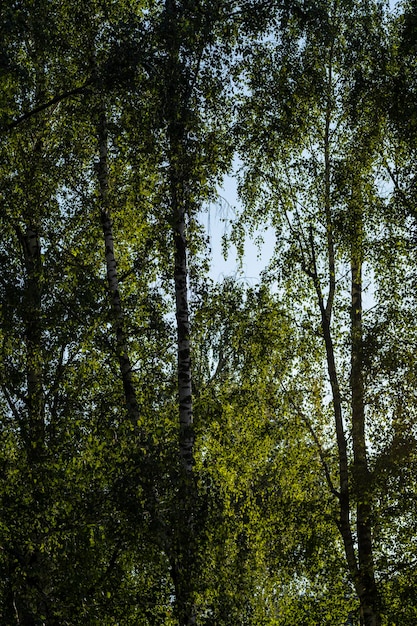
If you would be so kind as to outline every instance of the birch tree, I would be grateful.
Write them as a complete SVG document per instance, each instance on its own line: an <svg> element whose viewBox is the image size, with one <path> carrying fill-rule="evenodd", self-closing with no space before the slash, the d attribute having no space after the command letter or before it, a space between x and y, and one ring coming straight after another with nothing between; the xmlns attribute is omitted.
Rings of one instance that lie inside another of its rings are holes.
<svg viewBox="0 0 417 626"><path fill-rule="evenodd" d="M279 243L276 266L282 281L277 285L288 285L293 305L301 319L308 319L307 307L317 307L316 322L302 322L309 328L312 323L322 341L331 397L337 457L337 473L326 455L322 456L323 469L335 503L335 519L344 547L347 568L360 605L361 624L382 624L383 573L378 569L376 553L385 549L377 540L375 470L376 446L382 454L381 440L370 439L375 412L368 406L373 382L366 377L363 317L363 266L369 268L375 258L370 250L384 234L376 226L376 216L384 214L384 195L379 186L379 149L382 139L380 131L384 118L372 103L380 96L378 80L371 77L377 66L383 75L384 67L378 65L375 49L381 50L379 60L385 58L384 19L379 6L356 3L343 7L337 2L320 8L306 23L303 40L293 39L295 17L289 18L292 29L289 37L276 35L276 45L266 42L259 56L255 54L248 73L251 96L244 101L241 120L254 120L255 133L241 132L245 175L241 189L249 214L258 224L261 207L266 209L277 231ZM380 415L381 428L390 429L390 417ZM295 280L294 267L300 268L305 277ZM314 290L311 297L305 291L309 286ZM343 315L348 307L350 319Z"/></svg>

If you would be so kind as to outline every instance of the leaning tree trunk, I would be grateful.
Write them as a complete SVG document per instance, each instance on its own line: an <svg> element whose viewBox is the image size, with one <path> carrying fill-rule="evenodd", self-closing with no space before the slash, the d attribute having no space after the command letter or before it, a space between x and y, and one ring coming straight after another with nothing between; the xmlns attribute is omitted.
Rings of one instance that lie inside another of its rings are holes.
<svg viewBox="0 0 417 626"><path fill-rule="evenodd" d="M111 301L112 319L116 342L116 351L128 415L135 432L139 432L140 414L132 374L132 364L129 356L122 303L121 299L116 258L114 248L114 240L109 197L108 135L106 113L103 105L99 109L98 129L99 161L97 167L97 174L99 185L100 218L102 227L105 251L107 283Z"/></svg>
<svg viewBox="0 0 417 626"><path fill-rule="evenodd" d="M309 274L313 280L318 300L321 317L321 326L325 347L327 368L331 389L338 455L339 487L337 493L339 508L339 517L337 523L343 542L348 569L354 581L358 580L358 567L351 525L351 497L349 481L349 469L347 443L343 420L342 401L334 348L334 344L331 329L331 320L334 282L333 278L335 270L334 263L334 251L331 225L328 224L329 280L329 297L326 304L323 297L316 263L313 236L310 232L310 243L312 259L312 270Z"/></svg>
<svg viewBox="0 0 417 626"><path fill-rule="evenodd" d="M312 227L310 231L310 242L312 265L312 276L318 300L321 317L321 325L325 346L328 375L331 387L338 454L339 476L339 490L338 494L339 512L338 526L343 542L347 566L353 581L358 580L358 567L351 525L351 492L349 482L349 467L347 443L344 424L339 377L337 369L331 324L336 287L336 256L333 227L331 192L331 144L332 100L331 96L333 85L332 65L333 61L333 46L330 50L328 72L328 99L326 109L325 126L323 150L324 154L324 212L326 228L327 266L327 278L328 296L325 302L320 282L316 259L315 248Z"/></svg>
<svg viewBox="0 0 417 626"><path fill-rule="evenodd" d="M337 493L339 508L338 526L343 542L347 565L360 603L362 622L364 626L380 626L380 617L378 611L378 597L374 573L374 566L372 550L370 478L367 457L365 434L364 388L362 364L362 253L362 227L359 212L353 209L352 216L355 231L352 240L351 266L352 278L351 305L351 396L353 459L353 486L350 482L348 451L343 417L342 402L331 327L331 322L336 286L336 259L331 198L331 162L332 82L332 57L333 51L331 47L328 71L328 83L329 97L327 101L323 150L324 154L324 214L326 226L327 270L327 299L324 298L317 265L313 230L311 226L309 239L311 266L307 273L313 280L321 316L321 325L326 352L327 368L332 394L339 467L339 489ZM352 512L356 502L357 548L354 542L351 522Z"/></svg>

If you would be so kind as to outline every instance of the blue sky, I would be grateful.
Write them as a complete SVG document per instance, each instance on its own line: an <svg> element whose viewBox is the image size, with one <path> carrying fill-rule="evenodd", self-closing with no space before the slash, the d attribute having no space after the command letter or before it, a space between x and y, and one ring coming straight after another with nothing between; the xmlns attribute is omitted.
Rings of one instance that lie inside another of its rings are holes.
<svg viewBox="0 0 417 626"><path fill-rule="evenodd" d="M227 259L223 257L222 240L224 235L230 235L233 221L241 206L237 196L237 183L234 177L228 175L219 191L219 202L211 204L206 212L200 218L210 238L212 254L211 278L216 281L220 281L226 276L234 276L252 285L258 282L261 271L265 268L273 253L275 239L272 229L267 230L264 234L264 244L259 248L253 241L252 237L247 236L244 243L245 254L241 265L238 260L236 249L232 244L229 245Z"/></svg>
<svg viewBox="0 0 417 626"><path fill-rule="evenodd" d="M266 266L273 255L275 240L274 232L270 227L263 233L264 243L260 249L253 241L253 237L247 236L244 243L245 255L241 265L238 260L236 250L233 245L229 245L227 259L224 258L222 247L222 239L225 234L230 234L233 220L241 206L237 194L237 185L236 176L226 176L222 187L219 191L219 201L210 205L207 212L203 213L200 218L201 222L205 227L210 238L212 254L211 273L211 278L216 281L220 281L224 276L234 276L243 280L252 285L259 281L260 273ZM389 0L390 9L394 10L399 1Z"/></svg>

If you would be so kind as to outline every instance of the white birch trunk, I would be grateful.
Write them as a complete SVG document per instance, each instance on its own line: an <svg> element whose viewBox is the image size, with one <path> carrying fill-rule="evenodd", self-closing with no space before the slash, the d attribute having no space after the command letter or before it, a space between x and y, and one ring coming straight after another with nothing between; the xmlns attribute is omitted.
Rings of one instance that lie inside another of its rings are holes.
<svg viewBox="0 0 417 626"><path fill-rule="evenodd" d="M185 219L184 200L180 191L182 183L175 184L175 176L171 188L171 199L174 217L173 235L175 256L174 274L177 332L178 401L179 413L179 451L183 471L179 490L177 542L173 562L173 577L176 591L178 615L180 626L196 626L193 571L195 564L196 531L195 518L197 499L193 466L194 442L192 399L192 384L188 284L186 229Z"/></svg>
<svg viewBox="0 0 417 626"><path fill-rule="evenodd" d="M187 256L186 218L191 206L187 188L192 178L186 144L186 117L187 105L184 101L184 77L179 53L180 41L177 29L178 15L178 7L175 0L165 0L166 18L166 41L168 57L166 90L169 98L166 111L168 125L169 195L170 222L172 226L174 253L174 282L177 330L178 406L179 428L179 454L181 465L181 473L177 502L175 538L171 553L172 573L176 598L176 610L179 626L195 626L197 622L195 602L197 549L197 530L196 525L197 495L193 465L194 445L191 356Z"/></svg>

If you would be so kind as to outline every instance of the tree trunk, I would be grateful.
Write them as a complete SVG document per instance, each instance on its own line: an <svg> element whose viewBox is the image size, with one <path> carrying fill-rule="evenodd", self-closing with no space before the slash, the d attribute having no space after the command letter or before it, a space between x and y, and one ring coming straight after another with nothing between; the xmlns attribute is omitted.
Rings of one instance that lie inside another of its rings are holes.
<svg viewBox="0 0 417 626"><path fill-rule="evenodd" d="M192 382L188 282L186 228L186 219L191 209L191 201L188 189L192 181L192 168L187 150L187 118L188 104L185 100L189 85L185 84L186 77L179 54L180 40L178 29L178 8L175 0L166 0L166 40L168 60L166 86L166 107L165 112L168 124L169 200L169 219L172 226L174 253L174 283L176 310L177 342L179 441L180 476L175 517L174 543L171 549L171 565L176 597L176 611L180 626L196 626L195 590L196 586L196 543L196 516L197 494L193 465L194 445L195 438L193 426Z"/></svg>
<svg viewBox="0 0 417 626"><path fill-rule="evenodd" d="M177 347L179 418L180 432L179 438L181 459L186 475L191 476L193 469L193 451L194 443L192 397L191 357L190 346L190 329L187 280L187 251L185 233L185 218L183 210L178 210L173 230L175 257L175 266L174 273L177 327Z"/></svg>
<svg viewBox="0 0 417 626"><path fill-rule="evenodd" d="M42 461L45 442L45 428L42 355L42 328L41 321L42 279L43 269L42 265L40 240L37 226L33 223L29 223L24 232L17 231L22 248L26 276L25 281L23 309L23 315L25 327L26 361L27 396L26 400L27 412L27 421L24 428L28 458L31 464Z"/></svg>
<svg viewBox="0 0 417 626"><path fill-rule="evenodd" d="M329 52L328 79L328 98L326 108L325 127L323 148L324 156L324 211L326 226L327 267L328 272L327 276L328 296L325 302L319 278L312 226L310 230L310 245L313 268L312 276L318 301L321 317L321 324L326 352L327 369L332 392L333 412L334 417L338 452L339 478L339 513L338 526L343 542L348 569L353 580L357 580L358 572L358 567L351 526L351 498L349 482L348 453L343 419L342 402L331 328L331 322L336 285L336 269L331 194L331 127L333 107L332 103L333 75L332 69L333 57L333 45Z"/></svg>
<svg viewBox="0 0 417 626"><path fill-rule="evenodd" d="M328 97L326 111L324 139L324 210L326 222L328 264L328 297L326 305L321 291L316 262L313 235L310 233L313 268L312 274L320 307L322 327L326 350L328 372L331 385L338 451L340 488L339 499L339 529L343 540L347 564L360 602L362 619L364 626L380 626L380 618L378 612L378 597L374 574L374 566L372 550L371 515L372 509L371 500L370 477L367 458L365 431L364 386L362 364L362 238L363 234L359 200L358 207L351 207L354 230L352 241L351 264L352 281L351 292L351 397L353 458L353 487L349 483L349 470L347 446L343 422L342 406L331 331L331 318L336 285L335 278L335 252L331 198L331 127L333 107L333 77L332 73L333 53L333 45L329 51L328 80ZM356 500L357 551L355 549L351 526L352 500Z"/></svg>
<svg viewBox="0 0 417 626"><path fill-rule="evenodd" d="M379 626L380 622L378 592L375 580L372 538L372 496L365 435L365 413L363 367L362 290L362 261L360 249L362 245L360 217L355 216L355 225L358 230L357 237L354 238L351 259L351 370L352 438L354 458L353 465L353 474L356 504L356 518L358 549L359 574L360 580L357 587L361 608L361 620L365 626Z"/></svg>
<svg viewBox="0 0 417 626"><path fill-rule="evenodd" d="M22 471L27 471L28 497L33 508L34 519L40 519L44 514L47 498L47 479L45 462L46 452L45 429L45 403L43 383L43 363L42 336L43 332L42 311L43 269L39 230L39 226L35 218L27 217L25 230L16 225L16 233L21 246L25 273L22 315L25 331L24 337L26 356L26 415L21 421L22 433L28 464ZM15 589L13 593L13 605L18 623L27 626L35 625L37 614L49 613L43 589L47 573L44 556L39 548L39 531L35 528L28 533L25 545L12 545L10 552L13 556L13 561L18 561L22 572L16 573L18 569L12 566Z"/></svg>
<svg viewBox="0 0 417 626"><path fill-rule="evenodd" d="M116 351L120 373L122 379L125 399L129 418L136 432L138 431L140 420L140 414L132 374L132 367L129 355L124 324L124 315L120 293L116 258L114 250L114 241L109 198L108 138L106 115L103 105L100 108L98 126L99 161L97 168L97 173L99 184L100 214L105 248L106 270L107 280L111 303L112 313L112 320L116 341Z"/></svg>
<svg viewBox="0 0 417 626"><path fill-rule="evenodd" d="M171 170L170 191L173 231L174 257L174 280L177 332L178 404L179 426L179 452L181 464L180 470L181 475L178 493L178 504L175 554L173 560L173 578L176 590L177 612L181 626L194 626L196 622L194 599L194 579L193 574L195 562L195 510L197 498L193 466L194 440L192 397L192 384L188 282L186 228L186 199L183 192L184 182L179 175L175 161L182 152L181 140L177 143L179 129L175 124L176 128L171 137L171 147L177 146Z"/></svg>
<svg viewBox="0 0 417 626"><path fill-rule="evenodd" d="M193 462L194 440L192 401L192 388L189 311L187 276L187 248L185 232L185 213L183 208L178 205L178 197L176 192L173 188L172 197L173 211L175 216L173 231L175 257L174 276L177 326L178 405L179 409L179 450L182 468L182 476L179 489L178 542L174 578L177 590L177 602L181 626L193 626L196 622L195 611L193 599L193 578L194 560L193 548L195 541L195 515L196 493L194 481Z"/></svg>

